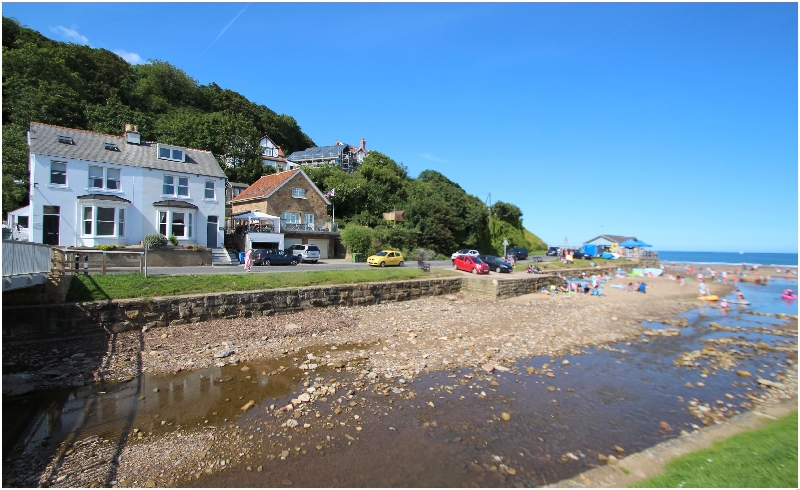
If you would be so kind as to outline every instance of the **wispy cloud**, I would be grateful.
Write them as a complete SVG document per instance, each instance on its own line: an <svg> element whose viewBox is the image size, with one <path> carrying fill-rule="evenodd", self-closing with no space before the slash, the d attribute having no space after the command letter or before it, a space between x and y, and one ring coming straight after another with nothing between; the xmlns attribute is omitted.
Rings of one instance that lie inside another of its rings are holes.
<svg viewBox="0 0 800 490"><path fill-rule="evenodd" d="M89 43L88 38L82 35L73 28L68 28L60 25L56 27L51 27L51 31L61 35L69 40L74 43L88 45Z"/></svg>
<svg viewBox="0 0 800 490"><path fill-rule="evenodd" d="M128 62L132 64L142 64L146 62L138 53L128 52L122 49L118 49L113 52Z"/></svg>
<svg viewBox="0 0 800 490"><path fill-rule="evenodd" d="M248 3L221 31L211 44L204 51L204 53L214 45L222 36L234 23L242 14L247 8L249 5Z"/></svg>
<svg viewBox="0 0 800 490"><path fill-rule="evenodd" d="M431 161L440 163L444 163L448 161L447 160L437 157L429 153L423 153L419 155L419 156L424 159Z"/></svg>

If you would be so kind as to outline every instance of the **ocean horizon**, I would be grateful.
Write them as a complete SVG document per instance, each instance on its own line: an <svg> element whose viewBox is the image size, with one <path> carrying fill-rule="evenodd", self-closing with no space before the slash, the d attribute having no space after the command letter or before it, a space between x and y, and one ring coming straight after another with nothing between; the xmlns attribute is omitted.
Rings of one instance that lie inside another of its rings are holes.
<svg viewBox="0 0 800 490"><path fill-rule="evenodd" d="M798 267L798 253L760 253L746 252L742 253L732 252L694 252L662 251L658 250L659 258L664 262L672 262L706 264L729 265L740 265L744 263L751 265L768 266L781 266Z"/></svg>

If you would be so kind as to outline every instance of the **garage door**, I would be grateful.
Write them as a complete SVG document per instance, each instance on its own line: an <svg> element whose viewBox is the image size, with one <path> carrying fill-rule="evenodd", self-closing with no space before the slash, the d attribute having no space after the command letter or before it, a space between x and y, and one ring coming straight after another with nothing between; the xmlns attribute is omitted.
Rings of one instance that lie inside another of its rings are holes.
<svg viewBox="0 0 800 490"><path fill-rule="evenodd" d="M284 241L284 249L286 249L296 244L302 244L302 239L296 238L285 238Z"/></svg>
<svg viewBox="0 0 800 490"><path fill-rule="evenodd" d="M319 240L309 239L308 242L309 245L315 245L319 248L320 252L320 258L325 259L329 258L328 251L328 246L329 240Z"/></svg>

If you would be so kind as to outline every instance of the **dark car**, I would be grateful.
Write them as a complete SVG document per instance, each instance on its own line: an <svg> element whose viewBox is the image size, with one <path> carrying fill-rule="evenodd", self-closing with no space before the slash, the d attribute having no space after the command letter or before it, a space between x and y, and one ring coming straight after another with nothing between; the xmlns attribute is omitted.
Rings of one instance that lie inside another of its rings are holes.
<svg viewBox="0 0 800 490"><path fill-rule="evenodd" d="M528 256L528 249L520 247L515 247L517 248L512 248L507 250L507 256L514 256L518 260L525 260Z"/></svg>
<svg viewBox="0 0 800 490"><path fill-rule="evenodd" d="M590 260L594 258L594 256L592 255L579 250L576 250L573 254L573 258L576 259L581 259Z"/></svg>
<svg viewBox="0 0 800 490"><path fill-rule="evenodd" d="M282 250L264 249L254 249L252 256L254 265L264 265L268 266L273 265L298 265L299 257L288 255Z"/></svg>
<svg viewBox="0 0 800 490"><path fill-rule="evenodd" d="M505 272L511 273L513 270L512 266L501 258L496 256L486 255L478 255L478 257L489 265L490 269L498 273Z"/></svg>
<svg viewBox="0 0 800 490"><path fill-rule="evenodd" d="M559 256L560 252L560 247L558 247L550 246L546 252L547 257L548 256Z"/></svg>

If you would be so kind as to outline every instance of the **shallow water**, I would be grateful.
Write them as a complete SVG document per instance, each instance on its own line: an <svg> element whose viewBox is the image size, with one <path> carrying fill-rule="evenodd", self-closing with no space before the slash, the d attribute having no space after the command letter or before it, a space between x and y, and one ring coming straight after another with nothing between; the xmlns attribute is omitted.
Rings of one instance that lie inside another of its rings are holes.
<svg viewBox="0 0 800 490"><path fill-rule="evenodd" d="M777 328L785 322L774 318L706 307L684 314L691 325L675 337L645 337L556 359L537 357L517 361L511 372L490 374L472 368L426 374L404 386L419 395L413 399L362 392L361 433L348 424L331 432L320 426L293 432L292 445L305 451L293 450L287 460L269 459L266 452L216 474L178 482L181 486L280 486L288 484L307 487L348 486L539 486L565 479L599 464L598 454L616 454L614 445L623 447L627 455L654 445L700 423L688 412L688 400L729 403L731 413L749 392L761 390L755 381L738 378L734 371L740 368L766 378L786 367L786 355L774 350L751 352L730 371L712 369L706 377L698 369L676 368L672 362L685 352L703 348L704 341L724 338L781 345L797 338L781 336ZM295 366L304 351L282 359L159 376L146 374L130 382L39 393L3 401L4 460L50 457L62 441L78 441L94 434L122 443L133 428L155 433L233 423L267 447L274 436L261 432L260 424L269 405L283 406L300 391L303 375ZM753 304L749 311L797 314L797 308L773 297L788 286L775 281L766 286L742 285L743 292ZM315 375L352 381L353 375L318 369ZM555 377L527 373L527 366L540 370L546 364ZM712 330L711 323L745 329L734 332ZM252 399L257 406L242 416L241 405ZM331 407L316 403L313 408L329 414ZM264 472L246 471L246 466L263 466ZM325 441L325 451L312 450L319 441ZM666 326L647 323L648 328L658 329ZM507 422L501 418L503 411L511 415ZM342 431L356 437L346 440Z"/></svg>

